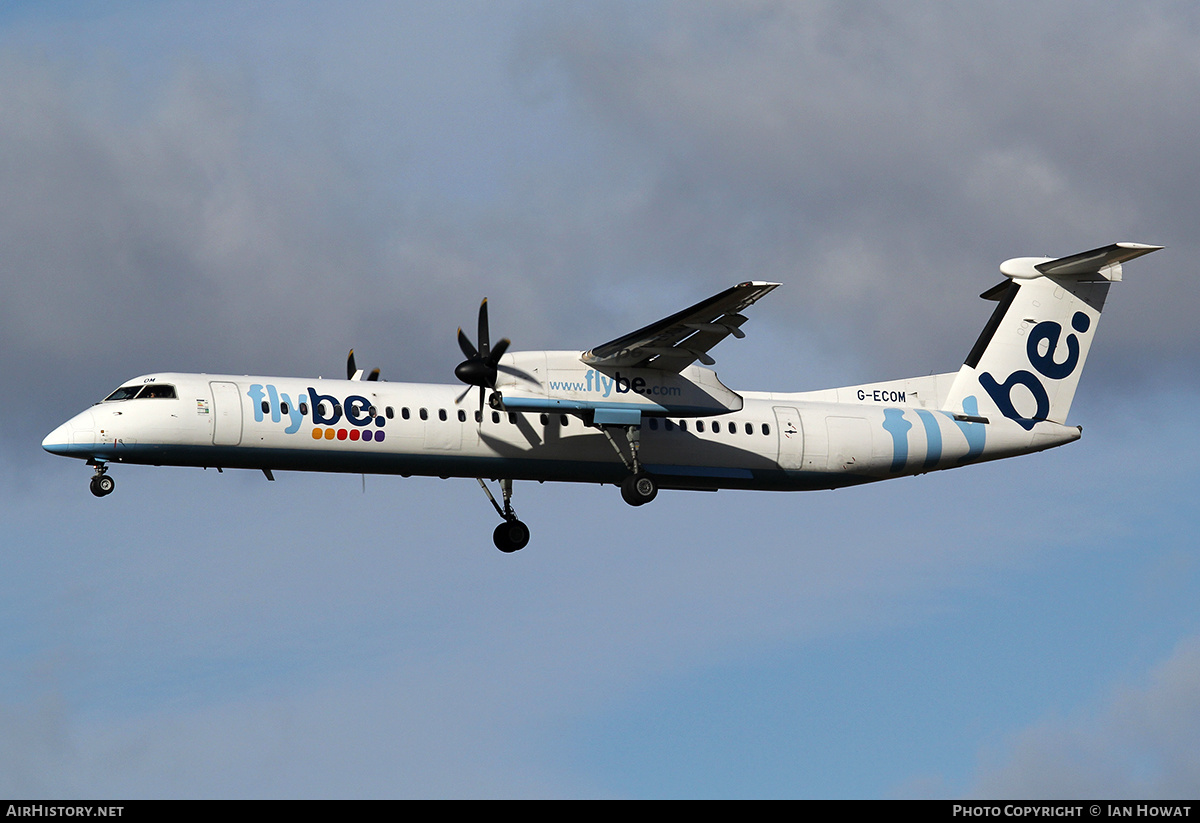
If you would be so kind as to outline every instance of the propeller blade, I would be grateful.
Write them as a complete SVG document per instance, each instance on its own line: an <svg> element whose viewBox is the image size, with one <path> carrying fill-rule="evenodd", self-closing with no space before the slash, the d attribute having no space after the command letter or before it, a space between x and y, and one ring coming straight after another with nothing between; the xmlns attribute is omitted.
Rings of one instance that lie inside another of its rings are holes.
<svg viewBox="0 0 1200 823"><path fill-rule="evenodd" d="M380 368L375 368L370 372L366 378L366 380L372 382L376 382L379 380L381 372Z"/></svg>
<svg viewBox="0 0 1200 823"><path fill-rule="evenodd" d="M458 342L461 350L468 360L472 360L479 357L479 353L466 336L461 327L458 329Z"/></svg>
<svg viewBox="0 0 1200 823"><path fill-rule="evenodd" d="M472 387L468 385L458 397L454 401L456 405L460 404Z"/></svg>
<svg viewBox="0 0 1200 823"><path fill-rule="evenodd" d="M497 364L497 371L525 380L532 382L537 382L537 379L531 374L515 367Z"/></svg>
<svg viewBox="0 0 1200 823"><path fill-rule="evenodd" d="M487 302L486 296L481 303L479 312L478 329L479 351L480 356L486 359L489 355L489 328Z"/></svg>
<svg viewBox="0 0 1200 823"><path fill-rule="evenodd" d="M355 360L353 347L352 349L350 349L347 361L347 379L352 380L357 370Z"/></svg>
<svg viewBox="0 0 1200 823"><path fill-rule="evenodd" d="M494 369L505 352L512 342L507 338L502 338L487 358L488 365Z"/></svg>

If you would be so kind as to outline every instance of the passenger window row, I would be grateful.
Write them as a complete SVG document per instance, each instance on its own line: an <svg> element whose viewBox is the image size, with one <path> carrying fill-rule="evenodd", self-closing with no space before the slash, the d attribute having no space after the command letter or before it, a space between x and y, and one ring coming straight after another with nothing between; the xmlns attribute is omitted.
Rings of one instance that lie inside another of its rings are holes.
<svg viewBox="0 0 1200 823"><path fill-rule="evenodd" d="M739 433L739 423L735 421L727 421L713 420L707 422L703 419L696 419L691 424L696 432L704 433L709 425L713 433L722 433L735 434ZM687 432L690 428L687 420L672 420L665 417L662 422L663 429L668 432L676 430ZM755 434L755 425L750 422L744 422L741 429L747 435ZM764 422L760 424L759 430L762 435L770 436L770 425ZM659 418L649 418L649 429L655 431L659 429Z"/></svg>
<svg viewBox="0 0 1200 823"><path fill-rule="evenodd" d="M690 424L697 433L704 433L709 427L714 434L724 433L737 434L742 430L747 435L755 435L756 429L752 422L739 423L735 421L728 421L696 419ZM674 420L664 417L661 421L661 428L668 432L678 430L685 433L689 430L689 422L684 419ZM340 404L333 404L332 410L325 404L320 410L323 415L333 414L340 416L343 410ZM422 422L430 419L430 410L422 407L417 409L417 415ZM647 422L650 431L660 430L660 418L649 418ZM559 414L557 422L560 427L567 428L570 423L569 415ZM411 420L412 414L409 407L400 407L400 417L404 420ZM449 418L447 409L436 409L437 419L446 422ZM497 424L501 422L501 411L491 410L491 422ZM543 413L538 417L543 428L550 425L550 415ZM457 409L455 415L459 422L467 422L466 410ZM757 428L765 437L770 435L770 425L764 422ZM386 419L394 419L396 413L391 405L384 408ZM297 405L301 413L307 415L310 408L305 401ZM509 411L506 415L510 424L517 424L517 414ZM365 410L369 416L376 418L378 411L374 405ZM264 413L270 413L269 402L263 399L261 406ZM482 422L482 411L476 411L473 416L477 424ZM354 410L356 417L362 412L361 405L356 403ZM281 403L281 412L286 415L288 411L287 403Z"/></svg>

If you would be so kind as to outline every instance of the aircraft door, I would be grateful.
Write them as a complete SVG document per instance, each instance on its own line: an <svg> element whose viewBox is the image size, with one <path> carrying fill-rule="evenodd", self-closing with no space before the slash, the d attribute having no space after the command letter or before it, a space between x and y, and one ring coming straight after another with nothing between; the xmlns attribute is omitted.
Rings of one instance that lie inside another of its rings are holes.
<svg viewBox="0 0 1200 823"><path fill-rule="evenodd" d="M778 454L777 461L781 469L789 471L797 471L802 468L804 452L804 438L800 415L795 408L775 406L774 410L778 437Z"/></svg>
<svg viewBox="0 0 1200 823"><path fill-rule="evenodd" d="M461 450L463 423L457 419L457 410L441 408L436 409L430 408L424 423L424 445L425 449L450 450ZM472 419L467 419L473 423Z"/></svg>
<svg viewBox="0 0 1200 823"><path fill-rule="evenodd" d="M872 456L872 443L871 432L867 419L859 417L839 416L830 415L826 419L826 426L828 437L828 470L838 472L847 472L861 470L870 467Z"/></svg>
<svg viewBox="0 0 1200 823"><path fill-rule="evenodd" d="M240 443L242 436L242 424L241 393L236 383L214 381L209 383L213 394L214 408L213 446L235 446Z"/></svg>

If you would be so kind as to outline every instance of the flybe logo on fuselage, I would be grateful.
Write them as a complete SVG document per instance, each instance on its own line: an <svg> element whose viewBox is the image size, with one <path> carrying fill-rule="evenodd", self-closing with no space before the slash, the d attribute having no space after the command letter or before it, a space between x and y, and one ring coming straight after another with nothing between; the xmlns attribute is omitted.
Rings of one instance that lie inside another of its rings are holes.
<svg viewBox="0 0 1200 823"><path fill-rule="evenodd" d="M1014 372L1001 384L988 371L979 375L979 382L1004 416L1016 422L1028 431L1038 422L1045 420L1050 412L1050 401L1046 387L1037 374L1023 369ZM1067 354L1061 363L1054 359L1063 331L1062 324L1052 321L1043 321L1034 326L1027 339L1026 352L1030 365L1044 378L1059 380L1069 377L1079 365L1081 346L1077 335L1069 332L1065 339ZM1035 407L1032 417L1023 417L1017 410L1012 399L1012 389L1019 385L1025 387L1033 396ZM1071 327L1081 335L1090 329L1091 320L1085 313L1076 311L1071 320ZM1045 351L1039 351L1045 342Z"/></svg>
<svg viewBox="0 0 1200 823"><path fill-rule="evenodd" d="M307 415L314 426L312 439L380 441L384 440L385 417L377 413L377 409L367 397L352 395L340 399L333 395L322 395L312 387L307 387L307 393L298 394L294 402L287 393L281 392L273 384L251 384L246 394L251 400L255 422L263 422L269 418L274 423L288 422L284 434L298 433ZM337 427L344 420L351 428Z"/></svg>
<svg viewBox="0 0 1200 823"><path fill-rule="evenodd" d="M641 376L625 377L618 371L610 377L592 368L584 372L582 381L549 380L548 384L551 391L557 391L599 393L604 398L608 398L612 393L623 394L631 393L646 396L682 396L682 388L678 386L669 386L654 384L648 384L646 378Z"/></svg>

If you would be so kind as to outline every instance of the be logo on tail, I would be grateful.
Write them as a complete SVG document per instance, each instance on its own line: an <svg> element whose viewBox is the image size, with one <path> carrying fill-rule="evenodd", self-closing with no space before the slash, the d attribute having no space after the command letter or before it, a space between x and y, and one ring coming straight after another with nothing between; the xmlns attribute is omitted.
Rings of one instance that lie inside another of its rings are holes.
<svg viewBox="0 0 1200 823"><path fill-rule="evenodd" d="M1046 387L1038 376L1027 370L1016 370L1001 384L988 372L982 372L978 381L1004 416L1016 422L1027 430L1031 430L1036 423L1047 419L1050 409L1050 400ZM1061 380L1070 376L1079 365L1081 348L1079 338L1073 333L1068 333L1065 340L1067 351L1065 359L1060 363L1054 359L1063 331L1062 325L1053 321L1042 321L1034 327L1028 337L1026 352L1030 365L1046 379ZM1012 389L1018 385L1026 387L1035 400L1035 410L1032 417L1023 417L1017 410L1012 399ZM1092 324L1086 313L1076 311L1071 320L1072 329L1080 334L1087 332ZM1039 351L1044 341L1046 345L1045 352Z"/></svg>

